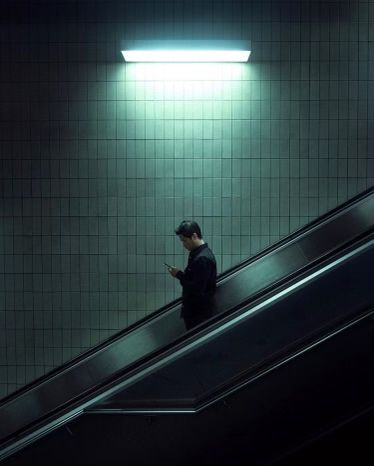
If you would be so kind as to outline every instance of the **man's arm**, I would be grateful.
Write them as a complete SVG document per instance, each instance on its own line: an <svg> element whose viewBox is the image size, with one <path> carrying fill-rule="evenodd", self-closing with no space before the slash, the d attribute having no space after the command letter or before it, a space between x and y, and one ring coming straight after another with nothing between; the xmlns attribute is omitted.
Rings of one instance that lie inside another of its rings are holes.
<svg viewBox="0 0 374 466"><path fill-rule="evenodd" d="M177 270L175 277L178 278L181 284L186 291L197 295L202 293L205 291L207 282L209 278L210 264L209 260L204 257L200 257L191 264L190 269L187 273Z"/></svg>

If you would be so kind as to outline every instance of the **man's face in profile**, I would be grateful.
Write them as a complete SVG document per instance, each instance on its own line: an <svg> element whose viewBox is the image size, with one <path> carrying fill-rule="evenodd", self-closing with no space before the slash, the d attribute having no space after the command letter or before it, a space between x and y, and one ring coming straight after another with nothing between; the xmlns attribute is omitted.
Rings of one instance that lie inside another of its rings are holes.
<svg viewBox="0 0 374 466"><path fill-rule="evenodd" d="M184 235L179 235L179 237L184 247L189 251L191 251L196 248L196 241L198 238L196 234L197 233L194 233L191 238L183 236Z"/></svg>

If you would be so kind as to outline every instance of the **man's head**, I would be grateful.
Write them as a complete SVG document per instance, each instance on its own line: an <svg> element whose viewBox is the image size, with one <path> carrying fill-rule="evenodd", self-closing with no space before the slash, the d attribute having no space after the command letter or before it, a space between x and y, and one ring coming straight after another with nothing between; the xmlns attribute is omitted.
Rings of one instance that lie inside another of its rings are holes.
<svg viewBox="0 0 374 466"><path fill-rule="evenodd" d="M175 231L175 232L179 237L184 246L187 250L191 251L205 243L202 238L201 230L197 222L188 220L181 221L181 223Z"/></svg>

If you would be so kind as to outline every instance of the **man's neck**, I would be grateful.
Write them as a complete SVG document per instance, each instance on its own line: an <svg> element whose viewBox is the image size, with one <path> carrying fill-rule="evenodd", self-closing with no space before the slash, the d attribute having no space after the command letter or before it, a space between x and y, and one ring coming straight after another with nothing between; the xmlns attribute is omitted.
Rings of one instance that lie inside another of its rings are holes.
<svg viewBox="0 0 374 466"><path fill-rule="evenodd" d="M193 251L195 250L204 244L205 244L205 241L203 240L199 240L198 242L197 240L195 247L191 250Z"/></svg>

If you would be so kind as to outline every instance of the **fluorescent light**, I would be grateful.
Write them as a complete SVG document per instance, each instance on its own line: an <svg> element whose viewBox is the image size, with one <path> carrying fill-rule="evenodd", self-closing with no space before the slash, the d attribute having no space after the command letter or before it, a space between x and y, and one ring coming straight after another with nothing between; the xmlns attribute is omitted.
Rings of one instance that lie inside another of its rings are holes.
<svg viewBox="0 0 374 466"><path fill-rule="evenodd" d="M125 61L130 62L243 62L247 62L251 51L246 51L234 50L230 51L226 50L182 50L177 51L173 50L130 50L126 51L122 51Z"/></svg>
<svg viewBox="0 0 374 466"><path fill-rule="evenodd" d="M192 41L129 41L125 43L122 52L125 61L130 62L244 62L248 61L250 50L248 44L241 41L199 41L196 40Z"/></svg>

